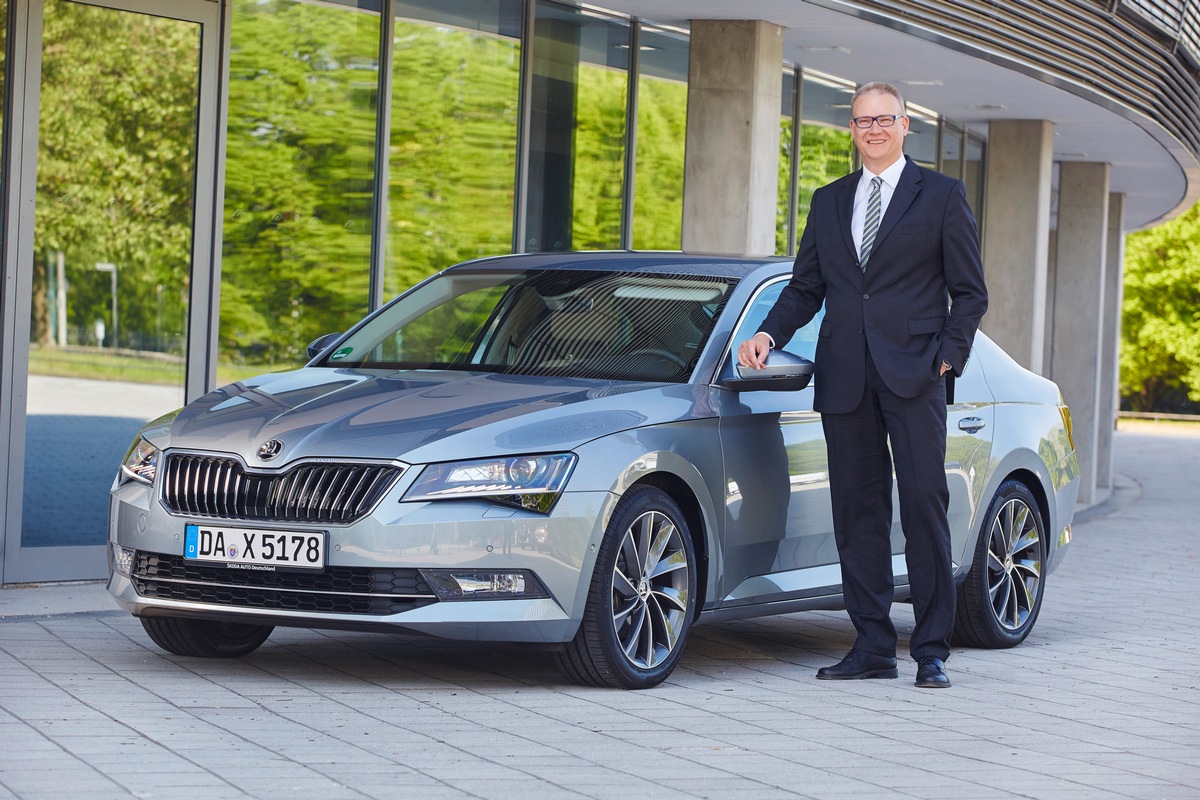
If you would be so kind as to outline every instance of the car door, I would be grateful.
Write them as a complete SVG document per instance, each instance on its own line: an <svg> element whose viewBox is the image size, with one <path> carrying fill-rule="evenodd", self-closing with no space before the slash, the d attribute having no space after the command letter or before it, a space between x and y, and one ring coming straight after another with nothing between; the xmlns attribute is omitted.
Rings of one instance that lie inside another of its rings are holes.
<svg viewBox="0 0 1200 800"><path fill-rule="evenodd" d="M832 594L840 590L840 574L829 499L827 457L819 414L812 410L813 387L797 391L718 391L721 450L726 467L724 572L722 606L727 607ZM788 280L785 275L762 286L749 303L731 341L731 350L756 331ZM822 314L805 326L781 349L812 360ZM730 352L722 369L733 371Z"/></svg>
<svg viewBox="0 0 1200 800"><path fill-rule="evenodd" d="M820 597L841 592L841 579L830 504L827 455L819 414L812 409L813 384L798 392L718 392L721 444L726 469L723 607ZM956 380L947 410L948 427L946 469L950 496L949 519L955 553L961 553L978 503L990 453L992 400L980 367L968 363L965 373ZM765 284L750 301L733 337L722 372L732 374L735 347L755 332L787 281L785 277ZM896 486L893 481L892 569L898 586L908 584ZM813 359L822 312L782 347L793 354Z"/></svg>

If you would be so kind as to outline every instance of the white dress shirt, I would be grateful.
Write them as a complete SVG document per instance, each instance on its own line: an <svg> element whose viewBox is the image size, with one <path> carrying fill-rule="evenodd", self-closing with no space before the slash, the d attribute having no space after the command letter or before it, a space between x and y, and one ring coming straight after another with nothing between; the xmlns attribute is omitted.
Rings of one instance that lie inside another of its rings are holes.
<svg viewBox="0 0 1200 800"><path fill-rule="evenodd" d="M906 160L903 156L876 176L864 167L855 195L851 222L853 239L856 253L861 251L867 204L869 198L872 178L877 177L882 178L881 191L881 219L886 212L890 201L906 164Z"/></svg>

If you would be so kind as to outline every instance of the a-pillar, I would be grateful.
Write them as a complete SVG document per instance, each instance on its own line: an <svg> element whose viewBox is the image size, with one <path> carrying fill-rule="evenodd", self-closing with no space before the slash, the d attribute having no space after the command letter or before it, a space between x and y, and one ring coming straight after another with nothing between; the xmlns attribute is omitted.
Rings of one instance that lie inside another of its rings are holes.
<svg viewBox="0 0 1200 800"><path fill-rule="evenodd" d="M1113 439L1119 404L1119 360L1123 296L1123 267L1125 234L1123 226L1124 193L1109 193L1108 209L1107 241L1102 310L1101 353L1099 370L1100 380L1096 484L1099 489L1111 489L1113 473Z"/></svg>
<svg viewBox="0 0 1200 800"><path fill-rule="evenodd" d="M1096 488L1100 410L1102 331L1109 231L1109 164L1064 161L1060 165L1059 178L1052 360L1048 376L1057 383L1071 411L1075 444L1081 471L1079 498L1080 503L1093 503Z"/></svg>
<svg viewBox="0 0 1200 800"><path fill-rule="evenodd" d="M1041 120L996 120L989 124L986 175L984 264L989 297L989 308L980 328L1019 363L1034 372L1042 373L1046 331L1047 265L1051 210L1053 123Z"/></svg>
<svg viewBox="0 0 1200 800"><path fill-rule="evenodd" d="M783 67L783 28L760 20L693 20L691 26L682 237L683 250L736 255L769 255L775 252L776 211L778 186L779 124Z"/></svg>

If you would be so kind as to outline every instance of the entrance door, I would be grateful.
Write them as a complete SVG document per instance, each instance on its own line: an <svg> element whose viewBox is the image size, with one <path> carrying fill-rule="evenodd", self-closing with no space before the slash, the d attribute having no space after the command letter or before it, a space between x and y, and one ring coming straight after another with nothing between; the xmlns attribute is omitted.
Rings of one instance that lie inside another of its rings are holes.
<svg viewBox="0 0 1200 800"><path fill-rule="evenodd" d="M11 402L5 403L8 433L3 572L4 583L104 577L109 485L139 425L183 405L191 368L193 395L206 378L194 363L203 363L211 315L207 312L214 196L219 5L201 0L112 0L86 4L67 0L32 0L17 26L24 114L14 123L13 174L22 214L8 214L16 245L6 251L6 270L16 291L6 301L5 354L13 376Z"/></svg>

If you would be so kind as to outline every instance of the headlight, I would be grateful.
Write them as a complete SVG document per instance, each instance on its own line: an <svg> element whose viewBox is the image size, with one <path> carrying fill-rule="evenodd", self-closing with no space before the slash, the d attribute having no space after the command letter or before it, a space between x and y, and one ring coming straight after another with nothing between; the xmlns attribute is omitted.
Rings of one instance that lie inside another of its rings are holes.
<svg viewBox="0 0 1200 800"><path fill-rule="evenodd" d="M549 513L565 486L576 460L573 454L522 456L428 465L404 497L406 501L481 498L542 513Z"/></svg>
<svg viewBox="0 0 1200 800"><path fill-rule="evenodd" d="M121 466L121 483L131 480L135 480L149 485L153 483L156 473L159 459L160 451L139 435L130 447Z"/></svg>

